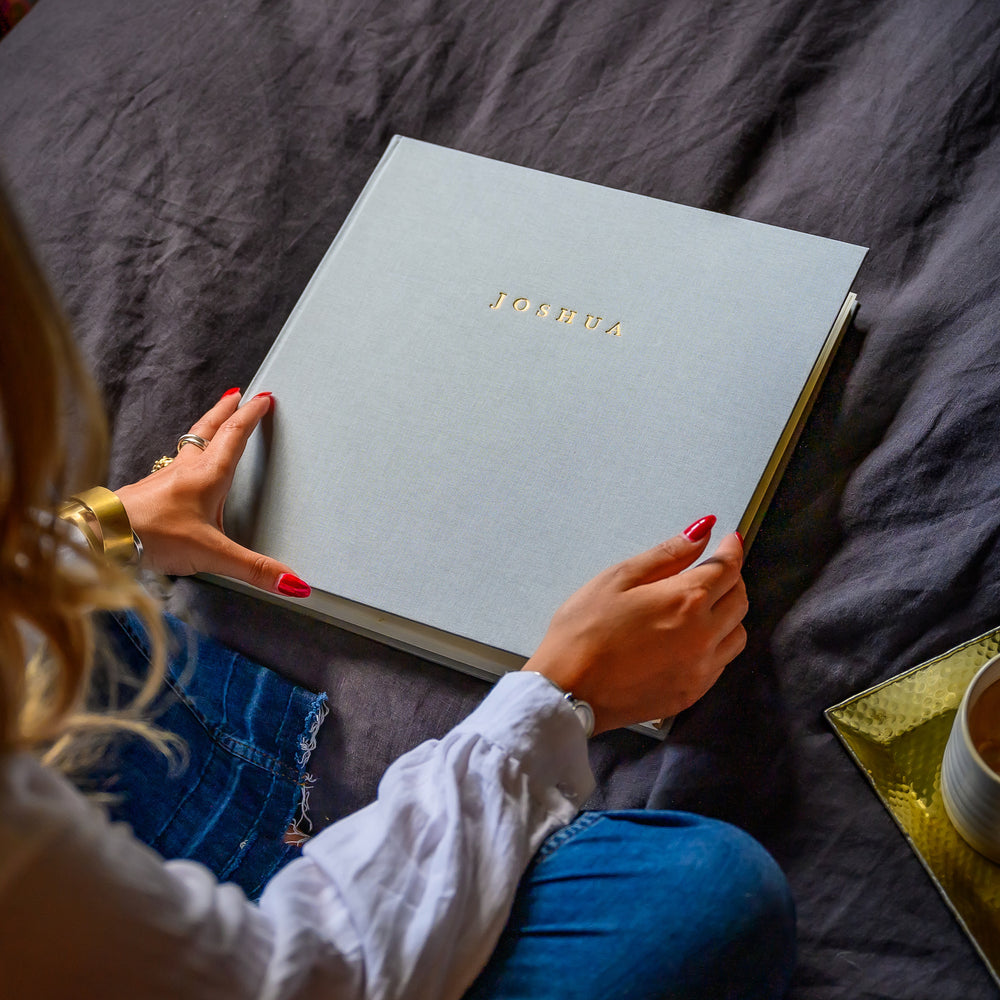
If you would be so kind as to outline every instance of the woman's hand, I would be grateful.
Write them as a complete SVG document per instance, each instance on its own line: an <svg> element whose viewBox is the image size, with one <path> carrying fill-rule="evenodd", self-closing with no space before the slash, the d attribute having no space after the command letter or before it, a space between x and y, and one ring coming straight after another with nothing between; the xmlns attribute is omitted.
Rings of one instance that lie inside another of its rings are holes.
<svg viewBox="0 0 1000 1000"><path fill-rule="evenodd" d="M133 528L143 544L143 563L163 574L177 575L210 572L240 580L259 588L296 597L307 597L311 589L285 565L237 544L224 534L222 524L223 508L238 463L252 431L274 404L270 393L259 393L240 407L240 390L230 390L189 430L210 442L204 450L193 444L185 444L171 463L138 482L115 491L125 508Z"/></svg>
<svg viewBox="0 0 1000 1000"><path fill-rule="evenodd" d="M715 554L696 567L692 564L704 553L715 517L702 519L683 532L646 552L605 570L569 598L557 611L541 644L524 669L540 672L562 688L590 704L595 714L595 732L677 714L701 697L746 644L746 633L741 623L749 607L741 574L743 547L738 534L724 537Z"/></svg>

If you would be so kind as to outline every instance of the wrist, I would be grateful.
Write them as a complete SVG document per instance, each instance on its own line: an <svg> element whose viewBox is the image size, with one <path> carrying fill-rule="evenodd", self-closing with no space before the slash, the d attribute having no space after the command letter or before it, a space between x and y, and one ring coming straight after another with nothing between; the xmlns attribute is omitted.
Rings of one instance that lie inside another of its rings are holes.
<svg viewBox="0 0 1000 1000"><path fill-rule="evenodd" d="M565 690L551 678L542 672L524 667L524 672L535 674L543 679L562 695L564 700L574 713L579 721L587 739L591 738L594 734L596 721L593 709L589 703L581 699L576 698L571 692Z"/></svg>
<svg viewBox="0 0 1000 1000"><path fill-rule="evenodd" d="M113 562L124 565L137 564L142 556L142 543L134 532L128 515L122 503L114 493L103 487L96 487L76 494L63 504L59 511L59 516L79 529L94 552Z"/></svg>

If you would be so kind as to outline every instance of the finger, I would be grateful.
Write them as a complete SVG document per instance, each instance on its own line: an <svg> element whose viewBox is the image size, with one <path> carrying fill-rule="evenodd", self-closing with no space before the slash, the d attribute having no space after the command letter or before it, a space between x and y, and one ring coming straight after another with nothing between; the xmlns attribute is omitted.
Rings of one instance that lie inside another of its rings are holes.
<svg viewBox="0 0 1000 1000"><path fill-rule="evenodd" d="M236 410L240 401L240 388L232 388L222 395L215 405L193 424L189 432L211 441L218 429Z"/></svg>
<svg viewBox="0 0 1000 1000"><path fill-rule="evenodd" d="M704 551L708 543L715 517L710 515L696 521L682 532L644 552L630 558L614 567L613 571L626 589L675 575L693 564Z"/></svg>
<svg viewBox="0 0 1000 1000"><path fill-rule="evenodd" d="M729 664L745 649L747 642L747 633L745 627L741 623L728 633L716 649L716 654L723 667Z"/></svg>
<svg viewBox="0 0 1000 1000"><path fill-rule="evenodd" d="M704 587L714 602L736 584L742 570L743 548L738 535L733 533L723 538L713 555L688 571L690 582Z"/></svg>
<svg viewBox="0 0 1000 1000"><path fill-rule="evenodd" d="M213 438L210 454L212 460L220 465L230 476L235 470L236 466L244 451L250 436L261 420L273 407L273 397L268 391L256 395L241 406L220 425Z"/></svg>
<svg viewBox="0 0 1000 1000"><path fill-rule="evenodd" d="M220 533L214 540L211 552L205 554L202 563L203 571L225 576L244 582L263 590L301 598L309 596L311 588L286 565L274 559L242 546Z"/></svg>
<svg viewBox="0 0 1000 1000"><path fill-rule="evenodd" d="M720 634L725 635L744 619L749 609L749 604L745 586L742 577L738 577L734 586L723 594L710 609L713 619L717 624Z"/></svg>

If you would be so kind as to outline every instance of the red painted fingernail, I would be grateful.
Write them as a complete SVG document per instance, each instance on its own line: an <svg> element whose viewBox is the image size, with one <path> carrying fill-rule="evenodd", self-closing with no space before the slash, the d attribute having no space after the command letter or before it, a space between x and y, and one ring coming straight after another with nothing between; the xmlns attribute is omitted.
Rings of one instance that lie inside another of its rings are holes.
<svg viewBox="0 0 1000 1000"><path fill-rule="evenodd" d="M233 387L228 390L223 394L221 398L225 398L229 396L240 392L240 387Z"/></svg>
<svg viewBox="0 0 1000 1000"><path fill-rule="evenodd" d="M304 581L293 574L287 572L280 575L276 584L276 591L284 595L300 598L304 598L309 596L311 592L311 587Z"/></svg>
<svg viewBox="0 0 1000 1000"><path fill-rule="evenodd" d="M697 520L687 527L683 533L688 540L692 542L697 542L702 540L709 534L717 519L715 515L708 515Z"/></svg>
<svg viewBox="0 0 1000 1000"><path fill-rule="evenodd" d="M257 399L263 397L267 397L269 402L269 406L271 410L273 410L274 404L273 393L269 391L262 391L254 395L253 399Z"/></svg>
<svg viewBox="0 0 1000 1000"><path fill-rule="evenodd" d="M742 548L745 549L745 543L743 535L738 531L734 532Z"/></svg>

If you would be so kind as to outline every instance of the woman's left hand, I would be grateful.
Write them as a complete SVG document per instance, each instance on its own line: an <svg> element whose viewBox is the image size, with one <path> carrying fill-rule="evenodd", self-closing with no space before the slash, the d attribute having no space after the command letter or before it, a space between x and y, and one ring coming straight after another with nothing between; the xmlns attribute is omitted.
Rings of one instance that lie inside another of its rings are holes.
<svg viewBox="0 0 1000 1000"><path fill-rule="evenodd" d="M136 483L115 489L143 546L143 563L163 574L178 575L206 572L227 576L263 589L296 597L308 597L309 587L287 565L235 543L223 531L223 509L237 465L252 431L273 406L271 393L260 393L241 406L239 390L229 390L189 431L209 441L204 450L191 443L184 445L171 463Z"/></svg>

